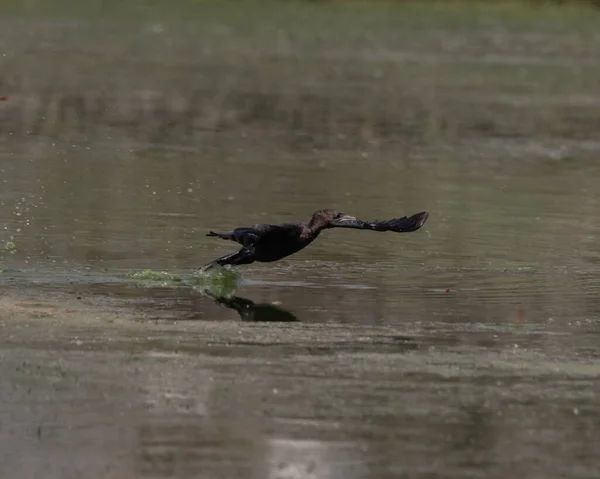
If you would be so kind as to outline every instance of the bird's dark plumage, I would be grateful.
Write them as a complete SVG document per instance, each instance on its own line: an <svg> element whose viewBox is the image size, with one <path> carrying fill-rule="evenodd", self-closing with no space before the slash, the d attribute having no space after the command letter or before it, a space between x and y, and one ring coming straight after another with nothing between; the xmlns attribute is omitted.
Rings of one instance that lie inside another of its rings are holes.
<svg viewBox="0 0 600 479"><path fill-rule="evenodd" d="M334 228L349 228L376 231L409 232L415 231L422 227L428 217L427 211L408 216L385 221L366 222L333 210L326 209L316 211L309 222L303 222L277 225L259 224L248 227L237 228L231 232L217 233L210 231L207 235L239 243L242 247L238 252L232 253L217 259L206 265L201 269L207 269L215 265L236 265L249 264L255 262L273 262L295 253L299 251L315 240L323 229Z"/></svg>

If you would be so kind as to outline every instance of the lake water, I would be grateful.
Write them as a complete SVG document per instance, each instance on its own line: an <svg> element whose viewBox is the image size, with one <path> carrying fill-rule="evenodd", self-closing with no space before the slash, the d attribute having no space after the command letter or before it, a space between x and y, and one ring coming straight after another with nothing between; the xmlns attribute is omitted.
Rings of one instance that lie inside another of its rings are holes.
<svg viewBox="0 0 600 479"><path fill-rule="evenodd" d="M599 476L600 312L598 269L600 264L599 123L600 37L596 18L578 10L472 9L281 4L266 12L245 6L181 6L178 15L136 2L122 10L87 10L30 15L17 10L1 21L0 94L12 97L0 104L0 328L0 475L4 478L246 477L250 478L543 477L593 478ZM431 216L420 231L404 234L329 229L305 250L280 262L240 267L241 281L232 298L212 298L186 282L134 280L126 275L148 269L185 277L207 262L236 248L204 234L262 222L306 221L319 208L335 208L365 220L390 218L428 210Z"/></svg>

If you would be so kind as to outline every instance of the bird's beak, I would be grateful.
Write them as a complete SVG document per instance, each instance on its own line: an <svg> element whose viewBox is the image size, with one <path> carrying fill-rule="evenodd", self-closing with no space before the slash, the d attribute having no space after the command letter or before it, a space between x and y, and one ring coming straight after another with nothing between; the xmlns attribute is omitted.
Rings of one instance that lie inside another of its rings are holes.
<svg viewBox="0 0 600 479"><path fill-rule="evenodd" d="M339 227L354 228L359 225L359 221L354 217L349 215L345 215L341 217L336 219L335 219L330 222L330 227Z"/></svg>

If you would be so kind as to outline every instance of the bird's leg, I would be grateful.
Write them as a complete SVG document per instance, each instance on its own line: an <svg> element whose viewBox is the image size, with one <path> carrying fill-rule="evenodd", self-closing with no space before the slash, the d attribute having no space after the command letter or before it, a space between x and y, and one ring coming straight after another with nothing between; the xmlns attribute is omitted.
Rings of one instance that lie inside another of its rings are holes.
<svg viewBox="0 0 600 479"><path fill-rule="evenodd" d="M241 248L238 252L232 253L216 259L198 269L204 271L205 271L217 265L223 266L226 265L236 265L249 264L254 262L254 251L246 248Z"/></svg>

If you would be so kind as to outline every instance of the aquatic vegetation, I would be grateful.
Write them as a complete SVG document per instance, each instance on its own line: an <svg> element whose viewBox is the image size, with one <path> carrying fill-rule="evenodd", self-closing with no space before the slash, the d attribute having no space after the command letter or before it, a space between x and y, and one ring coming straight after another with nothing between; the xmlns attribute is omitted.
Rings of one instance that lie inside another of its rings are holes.
<svg viewBox="0 0 600 479"><path fill-rule="evenodd" d="M216 268L209 271L198 271L188 276L180 276L164 271L156 271L148 269L130 273L125 275L125 277L139 281L145 282L160 283L165 286L170 286L184 285L189 286L202 292L205 291L212 295L220 297L228 297L234 294L238 287L242 276L236 271L232 269L220 268Z"/></svg>
<svg viewBox="0 0 600 479"><path fill-rule="evenodd" d="M21 270L13 268L10 268L0 267L0 274L7 273L21 273Z"/></svg>
<svg viewBox="0 0 600 479"><path fill-rule="evenodd" d="M231 297L236 291L241 281L241 274L234 269L224 268L215 268L207 271L197 271L185 280L185 283L202 292L206 292L217 297Z"/></svg>
<svg viewBox="0 0 600 479"><path fill-rule="evenodd" d="M16 244L11 240L13 239L12 236L10 241L6 241L2 246L2 250L9 252L12 254L13 254L17 251L16 248Z"/></svg>
<svg viewBox="0 0 600 479"><path fill-rule="evenodd" d="M144 270L132 273L126 275L126 277L133 279L147 281L175 282L180 282L181 278L171 273L164 271L156 271L149 269Z"/></svg>

